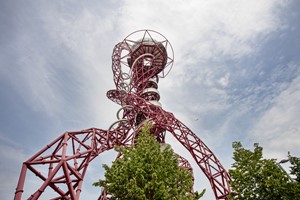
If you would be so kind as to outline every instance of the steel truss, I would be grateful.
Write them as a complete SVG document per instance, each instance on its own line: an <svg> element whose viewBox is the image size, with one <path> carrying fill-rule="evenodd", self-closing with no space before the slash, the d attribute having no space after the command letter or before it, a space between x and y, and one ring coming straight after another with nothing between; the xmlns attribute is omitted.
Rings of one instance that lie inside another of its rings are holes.
<svg viewBox="0 0 300 200"><path fill-rule="evenodd" d="M173 63L173 53L171 45L165 37L154 31L145 30L136 32L130 35L120 43L115 46L112 57L112 66L116 88L107 92L107 97L122 106L117 113L117 121L112 124L108 130L94 128L78 131L66 132L45 147L29 159L23 163L21 172L15 195L15 200L21 199L25 182L26 174L28 170L35 174L43 183L31 196L26 198L34 200L40 198L46 188L51 188L57 196L52 199L79 199L83 182L89 163L95 159L98 155L117 146L121 146L134 145L134 140L140 129L142 123L146 120L151 120L153 124L151 132L157 139L161 143L165 143L165 135L170 134L178 140L190 153L194 160L209 180L216 200L228 200L227 196L230 192L229 179L229 175L215 155L194 132L176 118L173 114L162 109L161 105L159 101L160 96L158 92L158 79L166 76L171 68ZM186 159L180 156L179 162L179 166L188 169L192 174L192 167ZM104 190L98 199L109 199ZM159 38L155 40L153 35Z"/></svg>

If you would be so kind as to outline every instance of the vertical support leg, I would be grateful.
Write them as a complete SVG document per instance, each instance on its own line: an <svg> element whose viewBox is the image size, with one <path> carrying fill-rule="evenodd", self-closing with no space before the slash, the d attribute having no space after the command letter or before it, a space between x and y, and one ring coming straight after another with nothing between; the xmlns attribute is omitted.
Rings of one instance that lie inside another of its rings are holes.
<svg viewBox="0 0 300 200"><path fill-rule="evenodd" d="M14 200L21 200L22 195L25 181L27 169L26 163L24 162L22 166L21 172L18 183L15 194L15 196Z"/></svg>

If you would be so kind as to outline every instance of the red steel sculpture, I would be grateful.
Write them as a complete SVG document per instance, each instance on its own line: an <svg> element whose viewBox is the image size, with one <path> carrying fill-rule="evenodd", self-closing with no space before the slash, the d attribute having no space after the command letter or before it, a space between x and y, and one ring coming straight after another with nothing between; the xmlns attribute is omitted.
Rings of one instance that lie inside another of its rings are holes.
<svg viewBox="0 0 300 200"><path fill-rule="evenodd" d="M153 125L151 132L157 139L157 141L163 144L165 143L165 135L170 134L178 140L189 152L208 179L211 185L216 200L228 200L227 196L230 192L229 179L228 173L214 154L194 132L181 122L171 113L164 110L161 105L160 101L160 95L158 91L158 84L159 78L163 78L168 74L172 67L173 63L173 50L171 45L167 39L158 32L147 30L141 30L131 34L115 46L112 56L112 62L113 78L117 89L107 91L107 97L114 102L122 106L117 113L117 121L112 124L108 130L94 128L78 131L66 132L45 147L25 162L23 164L18 184L15 193L15 200L20 200L22 197L26 174L28 170L35 174L43 182L38 189L27 198L32 200L42 198L45 189L53 189L55 196L51 199L79 199L83 182L89 163L94 160L97 156L103 152L114 148L115 146L134 145L134 140L140 129L142 123L146 120L151 120ZM179 166L186 168L192 173L192 169L188 161L182 157L179 157ZM109 196L103 191L98 199L109 199Z"/></svg>

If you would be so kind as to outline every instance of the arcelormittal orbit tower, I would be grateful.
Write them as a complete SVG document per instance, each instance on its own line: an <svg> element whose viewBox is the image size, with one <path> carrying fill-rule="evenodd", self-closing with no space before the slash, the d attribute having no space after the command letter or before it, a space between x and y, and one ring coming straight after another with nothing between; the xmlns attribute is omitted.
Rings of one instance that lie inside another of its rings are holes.
<svg viewBox="0 0 300 200"><path fill-rule="evenodd" d="M216 200L228 200L227 196L230 192L229 179L229 175L214 154L194 132L181 122L171 113L164 110L160 102L160 95L158 91L158 86L159 78L163 78L168 74L172 67L173 63L173 52L172 47L168 40L158 32L147 30L141 30L131 34L115 46L112 56L112 62L113 78L116 88L107 92L107 97L122 107L117 111L117 120L107 129L92 128L79 131L66 132L49 144L26 161L23 164L18 184L15 193L15 200L20 200L22 197L27 171L31 171L42 183L33 193L25 197L27 199L43 199L44 190L49 189L54 191L52 199L79 199L82 188L83 181L89 165L97 156L103 152L114 148L115 146L134 145L134 140L141 127L142 122L148 120L152 122L151 134L156 137L158 142L164 144L166 134L170 134L175 138L188 150L200 169L202 170L211 185ZM192 169L188 161L184 158L179 156L179 166L187 168L192 174ZM99 199L108 199L109 197L103 191Z"/></svg>

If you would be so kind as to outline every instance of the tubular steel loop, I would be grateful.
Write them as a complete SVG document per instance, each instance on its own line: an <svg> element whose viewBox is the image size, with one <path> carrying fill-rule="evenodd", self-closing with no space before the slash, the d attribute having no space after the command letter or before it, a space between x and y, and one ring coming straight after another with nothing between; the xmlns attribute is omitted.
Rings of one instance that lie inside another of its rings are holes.
<svg viewBox="0 0 300 200"><path fill-rule="evenodd" d="M121 111L124 110L129 109L127 110L132 110L134 107L131 105L126 105L122 107L118 110L116 115L118 120L119 120L122 118L119 116Z"/></svg>
<svg viewBox="0 0 300 200"><path fill-rule="evenodd" d="M129 84L125 83L126 82L122 82L118 85L120 85L120 89L121 87L124 91L129 92L130 88Z"/></svg>
<svg viewBox="0 0 300 200"><path fill-rule="evenodd" d="M121 76L123 80L127 80L130 79L130 75L127 73L123 72L122 71Z"/></svg>
<svg viewBox="0 0 300 200"><path fill-rule="evenodd" d="M117 124L121 125L119 124L123 125L129 121L126 119L121 119L119 120L118 120L111 124L109 128L108 127L108 132L112 131L112 128Z"/></svg>
<svg viewBox="0 0 300 200"><path fill-rule="evenodd" d="M145 53L141 55L137 58L135 60L132 65L132 69L131 67L130 71L129 75L130 73L130 77L132 77L132 72L134 68L137 61L142 58L146 56L151 56L154 60L155 58L155 56L153 54L149 53Z"/></svg>
<svg viewBox="0 0 300 200"><path fill-rule="evenodd" d="M146 56L151 56L154 60L155 58L152 54L148 53L146 53L141 55L137 58L136 58L132 65L132 66L130 70L129 75L130 79L128 80L130 80L129 84L132 85L133 79L132 80L133 75L133 71L136 65L136 62L142 58Z"/></svg>

